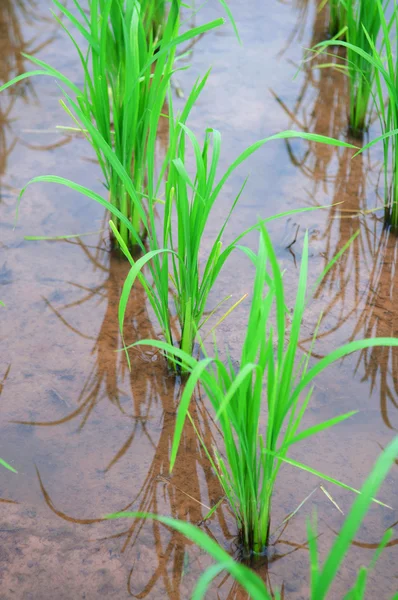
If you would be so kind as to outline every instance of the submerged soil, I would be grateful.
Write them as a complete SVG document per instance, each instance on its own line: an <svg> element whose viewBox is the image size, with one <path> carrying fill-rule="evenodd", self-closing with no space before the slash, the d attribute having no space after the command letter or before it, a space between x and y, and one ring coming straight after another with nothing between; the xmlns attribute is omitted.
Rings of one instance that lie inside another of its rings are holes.
<svg viewBox="0 0 398 600"><path fill-rule="evenodd" d="M0 599L140 598L182 600L189 599L195 582L211 560L182 536L154 522L130 519L104 523L103 515L126 509L154 512L198 523L223 496L192 428L187 426L174 473L169 476L169 453L182 383L168 375L161 358L149 348L131 351L131 374L120 348L117 320L118 299L128 266L111 253L102 208L65 188L37 183L28 189L14 230L15 209L19 189L34 175L55 174L70 178L101 193L100 172L84 140L65 136L55 125L70 124L58 105L59 89L50 79L38 78L0 96L0 299L7 303L0 315L0 456L15 466L18 476L2 469L0 477ZM325 311L313 360L348 340L374 335L398 334L397 240L383 229L378 195L380 157L378 150L351 161L352 151L294 141L266 145L238 170L225 189L207 231L204 252L248 173L251 177L225 236L229 240L256 220L297 206L334 206L271 223L270 232L285 273L289 306L293 306L304 231L310 232L310 277L313 282L330 259L358 229L358 238L316 292L305 319L302 347L307 347L320 311ZM213 65L212 74L189 124L198 133L211 126L222 131L224 169L249 143L290 127L341 137L346 135L347 88L339 73L309 65L293 80L304 50L322 37L327 23L313 1L230 0L244 45L239 47L229 26L202 39L192 49L190 70L182 73L176 83L186 94L195 79ZM397 433L398 415L397 351L370 349L338 363L316 382L306 427L351 410L359 411L352 419L295 447L293 457L359 488L379 453ZM306 519L317 508L322 560L344 520L311 475L284 468L274 496L272 531L318 485L313 495L283 531L275 533L268 565L258 567L272 589L283 586L285 599L307 599L309 578ZM30 52L53 63L80 85L82 75L76 56L64 33L52 23L48 0L2 0L0 7L0 76L3 81L30 68L19 52ZM339 600L348 590L360 565L368 563L386 528L398 522L398 463L385 481L379 497L394 509L372 506L329 596ZM398 534L393 537L369 579L369 598L388 599L398 588ZM237 252L227 265L210 300L214 304L231 291L236 299L250 291L253 273L244 255ZM126 341L155 336L159 333L142 290L136 287L129 306ZM231 553L237 553L234 522L225 503L201 526ZM249 305L247 300L219 330L218 341L237 362ZM205 399L198 395L192 409L196 423L209 446L219 436ZM230 599L247 597L228 576L220 575L208 593L208 598ZM84 234L66 241L24 241L24 235ZM325 485L345 514L353 500L351 494ZM217 17L222 9L215 0L202 10L197 22ZM256 235L249 236L246 243L255 249Z"/></svg>

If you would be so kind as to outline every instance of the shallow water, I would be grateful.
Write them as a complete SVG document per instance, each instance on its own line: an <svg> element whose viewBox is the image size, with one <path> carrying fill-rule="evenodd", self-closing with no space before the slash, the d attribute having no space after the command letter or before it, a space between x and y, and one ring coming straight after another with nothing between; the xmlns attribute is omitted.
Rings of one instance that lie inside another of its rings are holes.
<svg viewBox="0 0 398 600"><path fill-rule="evenodd" d="M118 347L117 306L127 265L110 253L102 208L62 187L37 184L23 198L17 228L13 228L18 190L35 174L55 174L69 177L102 193L100 173L84 140L65 136L54 128L68 122L58 105L59 91L54 83L41 77L0 98L0 298L8 305L0 314L0 456L18 468L18 475L0 472L0 598L42 599L111 598L189 599L195 580L211 561L186 539L156 523L137 521L101 522L102 515L129 507L199 522L222 495L192 428L187 427L175 470L169 478L169 455L180 385L169 377L160 358L149 349L131 353L132 373ZM362 336L397 334L396 242L383 231L379 212L364 212L381 204L376 193L380 166L378 150L351 161L352 151L299 142L267 144L244 164L226 186L205 236L208 244L248 173L251 177L225 237L231 239L256 219L304 205L339 205L272 223L269 229L285 274L289 305L293 304L304 231L310 230L310 276L314 281L326 263L358 228L359 236L319 290L306 315L303 337L310 338L321 310L326 311L313 357L321 357L337 345ZM212 125L223 132L223 168L248 144L286 128L301 127L324 134L342 136L346 133L346 87L342 76L325 70L304 70L293 80L304 49L318 40L326 24L312 2L230 1L244 45L239 47L229 27L208 35L193 48L190 70L179 75L178 84L185 91L213 64L212 74L189 123L197 133ZM345 359L317 381L305 426L355 409L356 417L294 448L293 457L359 488L381 450L396 435L398 412L397 352L373 349ZM63 32L51 23L48 0L29 3L2 0L0 7L1 80L29 67L18 58L21 49L48 60L81 84L79 64ZM344 519L319 488L288 526L272 549L268 571L259 569L272 588L284 586L285 599L308 599L308 556L305 521L316 507L319 519L321 557L325 555ZM395 510L372 507L329 596L339 600L348 589L359 566L368 563L386 528L398 521L398 464L388 475L379 496ZM273 530L319 483L312 476L283 468L273 502ZM398 587L398 539L395 535L369 579L369 598L388 599ZM253 274L245 258L236 253L226 266L210 302L232 291L236 299L250 290ZM129 305L127 341L158 334L141 289L136 289ZM219 330L219 342L239 361L239 346L248 312L247 300ZM236 552L234 522L225 504L202 526L231 552ZM209 444L218 436L204 397L194 405L195 421ZM245 598L230 578L218 576L208 598ZM23 236L89 233L93 234L67 241L27 242ZM352 501L351 494L325 486L346 513ZM201 11L198 22L221 14L214 0ZM246 242L255 249L257 236L251 235ZM288 251L299 226L296 243Z"/></svg>

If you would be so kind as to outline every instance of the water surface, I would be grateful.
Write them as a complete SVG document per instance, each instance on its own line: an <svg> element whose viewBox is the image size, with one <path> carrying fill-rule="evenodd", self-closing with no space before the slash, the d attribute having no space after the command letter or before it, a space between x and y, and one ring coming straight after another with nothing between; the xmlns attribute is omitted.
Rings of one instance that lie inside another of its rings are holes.
<svg viewBox="0 0 398 600"><path fill-rule="evenodd" d="M150 349L131 352L132 373L118 347L117 306L128 265L110 253L102 208L65 188L38 184L31 187L22 201L18 225L13 229L18 190L35 174L56 174L73 179L103 194L100 171L84 139L63 135L55 126L69 123L58 104L59 90L51 79L37 78L0 97L0 298L8 305L0 314L0 455L18 469L18 476L2 470L0 482L0 599L144 598L189 599L195 582L211 560L183 537L154 522L130 521L102 522L102 515L127 508L150 511L198 523L223 496L192 428L187 426L174 473L169 477L169 454L181 384L169 376L160 357ZM259 219L302 205L334 205L329 208L271 223L270 232L285 275L289 306L293 306L305 229L310 233L310 277L313 282L325 265L359 228L359 237L318 289L305 317L302 346L307 348L321 309L325 312L314 354L314 361L338 345L367 335L397 335L396 240L383 230L379 211L366 212L381 205L377 192L381 156L378 150L351 161L352 151L294 141L268 144L237 170L225 188L206 232L204 254L246 176L250 174L246 190L225 234L226 242ZM302 128L327 135L346 137L347 84L339 73L307 67L293 80L305 49L320 39L327 23L311 0L280 2L273 0L230 1L244 45L237 44L230 26L205 36L192 50L190 70L180 74L177 82L186 95L196 79L213 66L209 80L189 123L197 134L212 126L223 132L223 169L250 143L288 128ZM305 427L351 410L360 411L352 419L294 448L293 457L359 488L381 450L395 436L398 424L397 353L387 349L372 349L345 359L317 380ZM48 0L2 1L0 11L1 80L30 68L19 56L25 50L51 62L80 85L83 80L77 57L62 30L52 23ZM288 600L308 599L308 562L306 519L316 507L319 519L319 547L323 559L344 519L319 488L275 541L268 570L259 568L271 588L282 587ZM398 521L398 465L387 478L379 496L395 510L372 507L329 596L338 600L348 590L360 565L369 563L374 549L387 527ZM272 530L320 483L311 476L287 468L282 469L273 504ZM388 599L397 588L397 539L395 535L369 579L369 598ZM237 253L228 263L210 299L214 307L221 295L250 293L253 273L245 257ZM131 341L160 334L141 288L136 287L128 309L126 340ZM249 307L247 300L219 330L218 339L237 362ZM236 553L234 522L225 502L202 527L231 553ZM198 394L193 409L195 421L208 444L219 440L206 399ZM220 575L207 595L211 598L245 598L230 578ZM65 242L24 242L24 235L88 234ZM352 501L351 494L325 486L346 513ZM214 0L201 11L197 23L219 16L221 11ZM258 244L254 233L246 241L253 249Z"/></svg>

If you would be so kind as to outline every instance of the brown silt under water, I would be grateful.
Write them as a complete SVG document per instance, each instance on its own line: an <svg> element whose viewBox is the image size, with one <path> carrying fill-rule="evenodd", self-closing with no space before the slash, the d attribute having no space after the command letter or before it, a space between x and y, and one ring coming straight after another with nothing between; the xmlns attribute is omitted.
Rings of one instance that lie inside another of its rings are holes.
<svg viewBox="0 0 398 600"><path fill-rule="evenodd" d="M200 574L212 563L206 554L179 534L156 522L137 520L103 521L104 514L127 509L168 515L199 525L233 555L239 554L235 521L192 425L187 424L174 471L169 475L169 458L182 382L169 374L162 357L150 347L130 350L131 373L121 346L118 324L118 301L129 264L112 251L102 208L66 188L43 184L30 187L21 203L18 224L13 229L18 190L34 175L58 174L104 193L99 168L83 137L66 135L55 126L70 124L58 104L59 88L48 78L35 78L0 96L0 298L6 305L0 313L0 456L16 467L18 474L0 470L0 599L66 600L107 598L188 600ZM229 241L260 218L309 204L329 207L271 223L269 230L285 275L288 307L293 305L305 229L310 233L310 284L357 230L360 234L317 290L305 317L303 348L307 350L321 310L325 314L313 354L314 362L338 345L361 337L398 335L397 238L383 230L379 183L381 148L351 160L354 151L298 141L265 145L229 180L205 235L207 249L248 172L250 177L241 201L224 235ZM327 29L326 17L312 0L230 0L243 43L239 47L230 26L209 34L193 46L189 70L179 73L178 84L187 93L196 78L213 65L212 74L189 123L196 133L213 126L223 133L223 169L250 143L284 129L298 128L343 139L347 134L347 87L343 74L307 64L293 80L303 54ZM305 427L356 409L355 417L294 447L294 458L359 489L381 449L396 435L398 424L398 352L388 348L372 348L346 358L317 380ZM344 519L312 475L284 466L274 496L269 552L256 567L272 589L282 588L286 600L308 600L309 570L306 518L317 509L321 560L325 557ZM31 68L19 53L26 50L58 67L82 86L80 63L65 33L53 24L46 0L2 0L0 7L0 81ZM368 564L386 529L398 521L398 463L383 485L379 497L394 510L373 505L331 590L330 599L340 600L354 582L359 566ZM251 290L253 271L246 257L238 252L228 262L211 297L210 311L229 292L236 300ZM398 589L398 529L369 578L368 597L386 600ZM127 309L125 342L161 335L142 288L136 285ZM250 297L217 330L218 345L238 362ZM192 418L209 448L220 441L219 433L206 397L198 391L192 404ZM248 597L226 574L217 577L206 597L227 600ZM351 493L323 485L345 514L353 501ZM25 241L25 235L57 236L74 233L78 237L55 241ZM199 19L219 16L218 3L207 4ZM313 495L284 527L278 526L314 489ZM245 242L255 250L258 237L250 235ZM208 520L204 517L217 502L219 506Z"/></svg>

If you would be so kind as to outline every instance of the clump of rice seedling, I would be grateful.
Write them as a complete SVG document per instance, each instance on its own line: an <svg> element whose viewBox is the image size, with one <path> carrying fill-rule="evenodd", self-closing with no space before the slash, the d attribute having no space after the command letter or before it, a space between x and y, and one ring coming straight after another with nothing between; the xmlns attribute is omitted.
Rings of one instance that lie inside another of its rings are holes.
<svg viewBox="0 0 398 600"><path fill-rule="evenodd" d="M398 36L398 6L395 0L391 18L387 20L384 9L384 3L380 0L375 0L374 4L377 8L380 21L381 41L378 48L370 33L365 30L364 34L368 44L368 50L349 42L336 40L332 43L342 46L351 52L352 56L356 55L360 58L356 61L358 65L363 64L363 69L370 69L373 74L370 79L374 79L374 89L372 93L383 134L365 145L359 152L363 151L381 141L383 142L384 167L385 224L390 227L394 232L398 233L398 151L397 144L398 122L398 58L390 38L392 29L396 31L394 36ZM324 42L322 46L330 45L332 42ZM387 103L385 97L385 92L387 96Z"/></svg>
<svg viewBox="0 0 398 600"><path fill-rule="evenodd" d="M299 358L300 331L307 302L308 233L305 237L296 301L289 329L286 325L290 315L286 307L283 278L268 234L262 225L258 255L247 249L243 249L256 266L251 307L239 367L235 368L230 358L226 366L220 359L215 345L215 358L207 357L198 362L187 354L164 343L146 340L135 344L148 344L161 349L184 365L191 373L183 393L177 417L170 464L173 469L192 394L198 381L202 383L213 408L223 436L223 449L214 453L205 449L235 516L242 550L246 554L262 554L268 546L273 492L281 464L285 462L315 474L344 487L353 489L287 457L288 452L293 445L351 416L353 412L332 419L299 432L299 428L312 394L311 386L302 401L301 394L324 369L342 357L366 347L391 345L398 346L398 340L394 338L369 339L352 342L333 351L309 369L309 362L312 346L307 354ZM325 269L325 275L346 248L344 247ZM267 408L266 428L262 427L262 413ZM276 325L271 324L275 312Z"/></svg>
<svg viewBox="0 0 398 600"><path fill-rule="evenodd" d="M193 352L195 340L200 336L200 330L210 317L205 315L209 294L217 279L225 262L241 238L258 225L251 227L222 249L222 237L231 215L242 194L246 181L235 198L228 213L217 234L202 270L199 259L202 238L212 209L217 198L233 171L256 150L269 141L290 138L301 138L327 143L340 144L327 137L291 131L286 131L257 142L245 150L217 181L216 176L221 149L221 135L217 130L211 129L206 130L202 146L185 123L187 115L185 111L173 122L172 112L170 116L171 145L164 167L169 164L165 192L163 235L159 240L153 221L148 239L150 251L135 263L127 248L121 246L132 266L122 291L119 313L119 323L122 332L127 301L136 278L139 277L145 288L160 325L165 340L173 346L177 345L190 356ZM180 339L174 339L170 322L172 310L168 289L170 280L173 286L174 307L179 323ZM185 166L187 141L191 143L196 163L193 177L189 174ZM142 269L149 264L153 283L147 280ZM217 325L236 307L237 303L220 318ZM172 221L174 212L178 221L174 232ZM220 308L231 296L226 296L216 308ZM156 193L150 192L151 197L156 197ZM175 368L175 360L169 363ZM188 105L194 104L189 100Z"/></svg>
<svg viewBox="0 0 398 600"><path fill-rule="evenodd" d="M165 22L166 16L166 0L141 0L142 9L144 10L144 18L145 28L148 34L152 30L154 38L160 38L162 34L162 29Z"/></svg>
<svg viewBox="0 0 398 600"><path fill-rule="evenodd" d="M210 315L205 316L208 298L225 262L241 238L255 228L257 224L243 232L223 249L222 237L231 215L244 189L244 184L232 203L229 211L217 234L202 270L199 263L202 239L213 206L229 178L238 166L263 145L273 140L297 138L333 145L355 147L349 144L316 134L286 131L258 141L242 152L218 180L217 173L221 148L221 134L213 129L207 129L202 146L186 124L189 114L206 82L208 74L196 83L180 115L174 116L171 93L169 93L169 127L170 143L158 176L155 175L155 151L147 154L147 214L142 209L139 195L128 173L115 154L98 133L96 140L119 177L119 185L123 186L139 211L147 233L146 248L138 237L134 226L121 210L90 190L63 178L52 176L35 177L21 191L21 197L30 183L44 181L63 184L95 200L106 207L140 245L144 253L138 260L134 259L117 224L111 220L111 227L120 247L132 265L122 291L119 310L119 322L122 335L127 301L137 277L143 285L160 327L164 339L172 346L177 345L190 356L193 352L194 344L201 329L218 308L232 297L224 298ZM186 169L186 144L191 143L195 159L195 169L192 176ZM164 204L162 233L158 233L156 225L156 211L160 201ZM156 141L156 128L149 128L148 147L154 149ZM173 333L172 320L173 312L177 316L179 327L178 338ZM75 102L69 98L68 103L79 116L81 111ZM233 306L220 318L219 323L232 311ZM95 134L95 128L87 121L87 128ZM165 178L164 201L162 197L162 183ZM175 361L171 360L170 365L176 369ZM172 228L174 215L177 225ZM173 288L169 295L170 281Z"/></svg>
<svg viewBox="0 0 398 600"><path fill-rule="evenodd" d="M378 459L372 471L365 482L328 554L323 566L319 566L316 530L316 516L308 525L311 574L309 600L325 600L353 539L381 485L398 455L398 437L386 449ZM189 523L170 518L152 514L131 512L122 512L106 516L107 519L135 518L154 519L175 530L180 532L215 559L216 564L208 568L199 579L192 596L192 600L202 600L214 578L223 571L227 571L247 592L253 600L282 600L279 591L271 596L261 578L244 564L239 564L211 538L199 528ZM377 561L393 534L390 528L382 538L369 567L361 567L354 585L344 598L354 600L364 600L366 593L367 576L370 570L374 568ZM394 594L392 600L398 600L398 594Z"/></svg>
<svg viewBox="0 0 398 600"><path fill-rule="evenodd" d="M369 120L369 104L372 94L372 89L374 78L374 66L348 45L347 50L347 66L349 81L350 104L349 109L349 124L352 134L357 137L361 137L364 131L368 130ZM381 26L380 14L377 4L374 0L361 0L357 2L349 0L347 4L347 14L346 41L368 53L371 52L372 44L377 42Z"/></svg>
<svg viewBox="0 0 398 600"><path fill-rule="evenodd" d="M323 0L320 5L319 10L322 10L327 4L329 8L329 35L334 37L339 34L341 34L346 24L347 16L347 2L350 2L350 0Z"/></svg>
<svg viewBox="0 0 398 600"><path fill-rule="evenodd" d="M319 43L314 49L318 52L324 48L337 45L344 45L347 51L346 64L340 64L330 63L319 66L324 67L330 67L341 70L348 75L350 100L349 105L349 125L351 133L356 137L361 137L368 128L369 122L369 103L372 97L372 90L375 74L375 67L362 53L370 54L378 38L381 27L380 10L375 0L346 0L346 24L342 31L345 35L346 43L341 44L341 40L332 40ZM359 48L363 52L357 52L355 48Z"/></svg>
<svg viewBox="0 0 398 600"><path fill-rule="evenodd" d="M34 75L47 75L59 80L67 90L61 104L76 126L75 130L83 132L95 151L109 195L110 202L131 222L134 233L130 232L123 221L115 218L115 225L124 244L129 247L136 245L143 249L141 241L146 237L144 202L147 195L147 165L155 148L148 141L153 131L157 132L170 80L174 70L176 46L221 25L224 21L220 18L180 34L180 20L181 0L172 0L159 37L147 26L148 14L152 14L158 4L154 2L135 0L93 0L90 4L90 12L87 16L79 1L75 0L78 17L74 15L58 0L53 0L54 4L85 39L88 43L88 50L85 56L67 26L54 15L69 37L79 56L84 77L84 88L80 89L69 79L48 64L32 56L26 56L40 69L20 75L1 87L1 91L21 80ZM133 199L109 155L109 149L132 179L136 193ZM225 6L225 0L219 0Z"/></svg>

